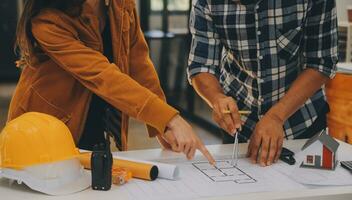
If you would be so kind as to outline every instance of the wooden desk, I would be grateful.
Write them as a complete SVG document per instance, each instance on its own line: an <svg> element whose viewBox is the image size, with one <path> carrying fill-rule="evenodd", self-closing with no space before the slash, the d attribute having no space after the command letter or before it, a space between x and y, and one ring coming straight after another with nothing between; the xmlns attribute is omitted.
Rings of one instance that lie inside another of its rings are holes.
<svg viewBox="0 0 352 200"><path fill-rule="evenodd" d="M329 81L326 85L326 93L327 97L330 107L330 112L327 118L329 130L330 134L336 138L340 140L345 141L352 144L352 117L351 119L352 111L352 73L344 73L338 72L335 78ZM352 62L351 64L351 70L352 68Z"/></svg>

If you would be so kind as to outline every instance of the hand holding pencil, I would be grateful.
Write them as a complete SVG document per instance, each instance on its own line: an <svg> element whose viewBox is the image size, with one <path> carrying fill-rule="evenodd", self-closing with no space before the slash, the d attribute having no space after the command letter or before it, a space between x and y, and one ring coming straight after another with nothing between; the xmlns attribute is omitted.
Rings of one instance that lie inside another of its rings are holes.
<svg viewBox="0 0 352 200"><path fill-rule="evenodd" d="M231 165L236 166L237 166L238 155L239 151L238 144L238 130L241 131L242 127L242 122L240 116L241 115L249 115L251 111L244 111L238 110L237 106L235 102L232 97L226 97L221 97L217 100L216 104L213 104L213 117L216 122L225 130L232 136L235 137L233 151L231 159Z"/></svg>
<svg viewBox="0 0 352 200"><path fill-rule="evenodd" d="M240 118L241 113L245 112L246 114L246 111L239 111L236 103L234 99L223 94L218 96L217 96L212 103L213 112L212 117L213 115L213 120L224 130L229 134L234 137L237 129L241 129L242 125L241 116Z"/></svg>

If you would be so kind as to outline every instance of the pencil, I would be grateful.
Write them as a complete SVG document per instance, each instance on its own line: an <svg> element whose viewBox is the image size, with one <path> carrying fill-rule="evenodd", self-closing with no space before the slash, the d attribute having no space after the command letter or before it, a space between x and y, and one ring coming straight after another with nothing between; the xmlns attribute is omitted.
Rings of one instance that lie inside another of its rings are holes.
<svg viewBox="0 0 352 200"><path fill-rule="evenodd" d="M252 112L250 111L249 111L242 110L238 111L240 115L248 115ZM229 110L225 110L221 113L226 114L231 114L231 111Z"/></svg>

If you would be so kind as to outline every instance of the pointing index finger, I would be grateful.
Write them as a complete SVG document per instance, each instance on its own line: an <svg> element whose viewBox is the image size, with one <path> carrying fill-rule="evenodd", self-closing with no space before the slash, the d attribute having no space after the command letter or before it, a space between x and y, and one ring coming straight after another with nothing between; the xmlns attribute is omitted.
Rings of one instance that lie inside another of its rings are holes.
<svg viewBox="0 0 352 200"><path fill-rule="evenodd" d="M207 149L202 142L199 142L198 149L206 158L209 162L211 165L215 165L216 161L215 160L208 150Z"/></svg>

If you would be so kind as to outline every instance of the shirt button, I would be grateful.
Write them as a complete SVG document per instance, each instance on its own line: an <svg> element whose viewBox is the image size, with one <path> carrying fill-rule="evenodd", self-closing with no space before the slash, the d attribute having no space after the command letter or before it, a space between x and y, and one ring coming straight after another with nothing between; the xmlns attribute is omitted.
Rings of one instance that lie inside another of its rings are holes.
<svg viewBox="0 0 352 200"><path fill-rule="evenodd" d="M257 57L261 60L263 59L263 56L261 56Z"/></svg>
<svg viewBox="0 0 352 200"><path fill-rule="evenodd" d="M261 35L261 31L257 31L257 35Z"/></svg>
<svg viewBox="0 0 352 200"><path fill-rule="evenodd" d="M255 9L258 10L259 9L259 5L256 5Z"/></svg>

